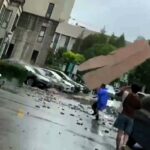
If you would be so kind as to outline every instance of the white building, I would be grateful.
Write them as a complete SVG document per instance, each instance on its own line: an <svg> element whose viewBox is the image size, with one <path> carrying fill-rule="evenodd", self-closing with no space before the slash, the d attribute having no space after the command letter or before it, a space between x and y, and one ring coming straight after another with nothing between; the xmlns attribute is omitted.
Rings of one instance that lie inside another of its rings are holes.
<svg viewBox="0 0 150 150"><path fill-rule="evenodd" d="M22 12L22 7L25 1L26 0L2 0L0 3L0 57L5 54L8 48L10 42L13 35L13 33L17 25L19 19Z"/></svg>
<svg viewBox="0 0 150 150"><path fill-rule="evenodd" d="M89 30L83 27L79 26L72 25L67 23L68 22L62 22L57 26L55 34L52 41L51 48L53 48L56 53L58 49L62 47L66 48L68 50L72 50L74 44L79 37L83 39L84 38L91 34L93 34L97 33L97 32Z"/></svg>

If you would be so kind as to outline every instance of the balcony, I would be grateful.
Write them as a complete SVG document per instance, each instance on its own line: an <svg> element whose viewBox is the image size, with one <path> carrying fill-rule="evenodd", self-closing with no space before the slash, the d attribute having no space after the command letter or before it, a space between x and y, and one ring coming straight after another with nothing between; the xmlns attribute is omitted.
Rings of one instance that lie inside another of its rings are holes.
<svg viewBox="0 0 150 150"><path fill-rule="evenodd" d="M25 3L25 0L10 0L10 2L13 2L18 3L22 5Z"/></svg>

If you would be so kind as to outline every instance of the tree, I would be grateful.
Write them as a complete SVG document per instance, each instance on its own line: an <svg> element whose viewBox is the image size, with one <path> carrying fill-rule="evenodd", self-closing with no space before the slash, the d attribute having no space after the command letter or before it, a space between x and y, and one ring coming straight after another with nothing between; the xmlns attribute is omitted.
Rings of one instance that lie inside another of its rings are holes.
<svg viewBox="0 0 150 150"><path fill-rule="evenodd" d="M118 48L124 47L126 43L125 40L124 34L122 34L118 39L117 37L116 43L113 45L116 46Z"/></svg>
<svg viewBox="0 0 150 150"><path fill-rule="evenodd" d="M112 51L116 50L116 46L115 48L113 45L106 43L108 44L96 44L94 45L90 48L85 51L83 51L83 55L84 55L86 59L88 59L92 58L96 56L103 55L107 55L111 53Z"/></svg>
<svg viewBox="0 0 150 150"><path fill-rule="evenodd" d="M150 59L146 61L142 64L130 72L128 78L130 84L134 82L136 82L145 86L146 86L147 91L150 92L150 80L149 76L150 72Z"/></svg>
<svg viewBox="0 0 150 150"><path fill-rule="evenodd" d="M95 44L102 44L107 43L107 36L106 35L101 33L102 34L93 34L88 36L84 39L83 40L80 48L80 52L84 51L91 47Z"/></svg>
<svg viewBox="0 0 150 150"><path fill-rule="evenodd" d="M117 38L114 34L114 33L110 36L109 40L109 44L114 45L116 45L116 42Z"/></svg>
<svg viewBox="0 0 150 150"><path fill-rule="evenodd" d="M85 57L82 55L78 53L75 53L71 51L68 51L63 53L63 58L65 63L72 63L79 64L85 61Z"/></svg>
<svg viewBox="0 0 150 150"><path fill-rule="evenodd" d="M56 67L59 63L62 64L64 60L63 59L63 53L67 50L64 48L59 48L55 54L54 54L53 50L50 50L48 56L47 57L46 64L50 65L54 65L55 66L56 64Z"/></svg>

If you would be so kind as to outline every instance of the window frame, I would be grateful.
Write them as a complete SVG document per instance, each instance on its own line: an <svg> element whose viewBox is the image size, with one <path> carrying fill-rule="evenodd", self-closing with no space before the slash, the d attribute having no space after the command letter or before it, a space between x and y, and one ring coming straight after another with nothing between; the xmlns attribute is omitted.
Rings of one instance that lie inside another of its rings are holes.
<svg viewBox="0 0 150 150"><path fill-rule="evenodd" d="M43 39L44 39L47 28L46 26L41 26L41 28L37 38L37 42L41 43L42 41L43 43ZM43 29L45 30L42 30ZM42 33L42 34L41 35L41 33Z"/></svg>
<svg viewBox="0 0 150 150"><path fill-rule="evenodd" d="M4 7L4 12L3 10L2 15L0 21L0 26L5 29L7 28L11 19L11 17L13 13L13 11L9 9L4 6L3 6L2 10ZM6 19L6 13L9 13L7 14L8 16ZM5 27L4 24L4 23L6 23Z"/></svg>
<svg viewBox="0 0 150 150"><path fill-rule="evenodd" d="M45 17L48 19L50 19L52 15L55 5L54 3L49 3L47 11ZM51 7L51 11L50 9Z"/></svg>

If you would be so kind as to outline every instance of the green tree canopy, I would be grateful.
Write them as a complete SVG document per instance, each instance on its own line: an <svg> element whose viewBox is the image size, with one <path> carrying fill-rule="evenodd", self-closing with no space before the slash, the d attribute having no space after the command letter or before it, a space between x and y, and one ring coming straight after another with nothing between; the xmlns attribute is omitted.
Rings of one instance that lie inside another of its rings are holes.
<svg viewBox="0 0 150 150"><path fill-rule="evenodd" d="M93 46L95 44L103 44L107 42L107 36L106 35L101 33L102 34L93 34L88 36L83 40L80 48L80 52L84 51L89 48Z"/></svg>
<svg viewBox="0 0 150 150"><path fill-rule="evenodd" d="M101 55L107 55L113 51L116 50L116 47L112 46L114 45L108 44L96 44L94 45L90 48L83 52L83 54L87 60L88 59L93 58L93 57Z"/></svg>
<svg viewBox="0 0 150 150"><path fill-rule="evenodd" d="M77 39L74 45L74 48L77 48L74 52L76 51L84 55L86 59L88 59L96 56L103 55L107 55L113 51L121 47L124 47L126 42L125 43L125 38L123 33L120 37L117 37L113 34L110 36L105 35L105 33L101 33L99 34L93 34L88 36L84 39L79 38L78 41Z"/></svg>
<svg viewBox="0 0 150 150"><path fill-rule="evenodd" d="M63 58L65 63L74 63L79 64L85 61L85 57L82 55L78 53L75 53L71 51L68 51L63 53Z"/></svg>
<svg viewBox="0 0 150 150"><path fill-rule="evenodd" d="M146 61L142 64L130 72L129 75L128 79L130 84L134 82L141 84L145 86L146 86L146 87L149 93L150 91L150 76L149 78L150 70L150 59Z"/></svg>

